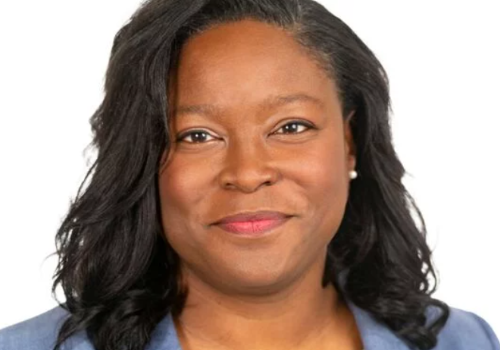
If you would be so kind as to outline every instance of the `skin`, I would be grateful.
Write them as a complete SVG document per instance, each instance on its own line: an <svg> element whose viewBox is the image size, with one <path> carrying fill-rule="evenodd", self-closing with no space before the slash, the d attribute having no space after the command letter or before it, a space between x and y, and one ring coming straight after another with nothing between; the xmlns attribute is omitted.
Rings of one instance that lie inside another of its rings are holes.
<svg viewBox="0 0 500 350"><path fill-rule="evenodd" d="M186 306L174 320L183 349L274 349L361 349L362 345L353 316L331 284L322 289L321 282L328 244L337 231L345 211L350 180L348 172L355 168L355 151L348 119L343 120L336 85L287 31L250 19L214 27L189 40L183 47L177 72L170 81L171 137L185 136L162 155L168 160L160 171L159 184L163 227L166 238L181 260L181 279L189 290ZM226 216L256 210L280 211L294 216L269 236L256 239L243 239L210 224ZM275 95L292 95L300 93L313 97L317 102L301 99L289 103L265 107L265 102ZM211 105L210 113L190 106ZM292 123L297 120L310 123L313 128ZM186 131L199 131L186 137Z"/></svg>

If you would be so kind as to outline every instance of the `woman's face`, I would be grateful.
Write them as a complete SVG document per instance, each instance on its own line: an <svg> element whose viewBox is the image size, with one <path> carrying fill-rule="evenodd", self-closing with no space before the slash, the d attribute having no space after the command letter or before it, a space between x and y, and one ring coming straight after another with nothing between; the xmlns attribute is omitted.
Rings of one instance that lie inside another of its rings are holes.
<svg viewBox="0 0 500 350"><path fill-rule="evenodd" d="M349 181L348 171L354 169L353 147L348 125L343 119L335 85L288 33L262 22L246 20L212 28L187 42L182 49L177 75L170 91L171 138L184 138L171 146L167 162L160 172L159 183L163 227L167 240L181 258L183 271L219 289L260 292L278 288L303 275L313 267L324 263L327 246L334 236L341 222L347 201ZM243 212L261 210L279 211L293 216L269 235L250 239L227 232L212 224L223 217ZM312 128L298 124L292 121L308 123Z"/></svg>

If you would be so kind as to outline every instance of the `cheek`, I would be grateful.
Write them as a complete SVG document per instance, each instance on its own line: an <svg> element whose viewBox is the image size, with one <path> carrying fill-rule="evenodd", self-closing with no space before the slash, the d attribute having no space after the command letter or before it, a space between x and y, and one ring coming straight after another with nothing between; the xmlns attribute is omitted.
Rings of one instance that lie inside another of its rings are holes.
<svg viewBox="0 0 500 350"><path fill-rule="evenodd" d="M332 141L327 144L323 143L321 147L315 147L309 150L301 161L302 166L296 168L295 177L305 195L310 206L308 212L312 215L311 220L314 229L325 235L327 242L337 230L344 214L348 194L347 165L344 153L344 148L341 142L337 141Z"/></svg>
<svg viewBox="0 0 500 350"><path fill-rule="evenodd" d="M161 172L159 178L159 191L162 221L163 227L167 238L174 246L174 241L187 240L188 232L197 232L200 228L203 222L199 216L199 212L196 210L206 194L200 188L206 187L200 174L203 174L200 168L189 170L194 166L189 166L173 160L166 169Z"/></svg>
<svg viewBox="0 0 500 350"><path fill-rule="evenodd" d="M333 195L338 196L343 196L346 189L346 178L347 166L344 151L344 147L341 140L330 141L319 143L303 152L300 152L301 155L300 159L294 158L296 177L303 187L307 189L309 194L314 194L316 199L320 199L331 200ZM300 166L296 165L300 162Z"/></svg>

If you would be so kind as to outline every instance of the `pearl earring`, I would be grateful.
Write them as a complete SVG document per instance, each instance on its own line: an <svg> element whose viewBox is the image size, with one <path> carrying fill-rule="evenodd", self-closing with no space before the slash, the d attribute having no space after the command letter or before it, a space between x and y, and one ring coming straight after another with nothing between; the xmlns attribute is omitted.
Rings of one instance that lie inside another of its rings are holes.
<svg viewBox="0 0 500 350"><path fill-rule="evenodd" d="M350 179L354 179L357 178L358 174L357 171L353 170L349 171L349 173Z"/></svg>

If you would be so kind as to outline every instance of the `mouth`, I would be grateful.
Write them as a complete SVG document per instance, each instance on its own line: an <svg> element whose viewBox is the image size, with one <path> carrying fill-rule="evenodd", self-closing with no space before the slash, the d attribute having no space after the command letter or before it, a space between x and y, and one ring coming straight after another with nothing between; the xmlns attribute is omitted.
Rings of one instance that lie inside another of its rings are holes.
<svg viewBox="0 0 500 350"><path fill-rule="evenodd" d="M280 212L270 211L260 211L258 212L252 212L242 213L226 217L218 221L213 224L230 233L240 236L256 237L261 236L271 231L287 222L292 216Z"/></svg>

